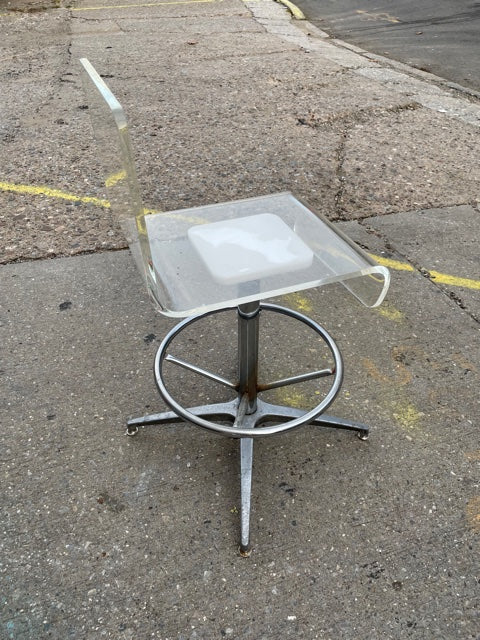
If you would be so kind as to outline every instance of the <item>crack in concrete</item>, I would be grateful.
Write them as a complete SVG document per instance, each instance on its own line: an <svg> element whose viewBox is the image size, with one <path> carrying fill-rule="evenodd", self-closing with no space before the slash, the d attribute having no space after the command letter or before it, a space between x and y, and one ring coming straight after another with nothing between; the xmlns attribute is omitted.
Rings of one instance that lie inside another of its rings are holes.
<svg viewBox="0 0 480 640"><path fill-rule="evenodd" d="M338 182L338 187L334 196L335 212L335 219L340 220L345 220L347 219L341 206L345 189L346 178L344 174L343 169L347 153L347 144L350 133L354 125L353 123L349 123L343 129L341 136L339 145L336 152L337 162L335 172Z"/></svg>
<svg viewBox="0 0 480 640"><path fill-rule="evenodd" d="M341 221L351 219L346 215L341 206L346 186L346 177L343 170L344 164L347 157L347 147L350 134L356 125L366 122L372 115L381 116L408 110L412 110L422 108L421 104L414 102L384 108L374 107L368 107L353 111L345 112L341 114L334 114L327 116L322 120L318 119L313 111L305 118L296 117L299 124L316 129L322 126L328 126L339 122L343 124L340 134L340 141L336 153L336 167L335 172L338 182L338 187L334 196L335 210L333 220Z"/></svg>

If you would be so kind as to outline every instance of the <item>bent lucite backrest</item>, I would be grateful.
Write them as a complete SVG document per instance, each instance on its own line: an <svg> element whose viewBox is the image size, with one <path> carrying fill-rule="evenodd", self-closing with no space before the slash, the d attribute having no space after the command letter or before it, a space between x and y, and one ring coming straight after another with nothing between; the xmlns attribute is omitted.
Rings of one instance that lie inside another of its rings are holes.
<svg viewBox="0 0 480 640"><path fill-rule="evenodd" d="M175 317L183 317L333 283L340 282L366 306L373 307L381 304L389 285L389 272L343 234L324 217L315 212L288 192L167 212L147 211L143 208L136 176L126 119L122 107L88 60L81 59L87 78L85 88L102 161L105 167L105 182L110 203L119 220L133 254L144 274L149 291L163 314Z"/></svg>
<svg viewBox="0 0 480 640"><path fill-rule="evenodd" d="M88 101L88 108L96 139L99 158L103 171L103 178L108 198L108 203L119 222L136 263L146 280L148 288L157 303L161 304L155 294L157 287L154 272L151 267L152 262L145 224L145 214L136 173L127 121L122 106L93 66L85 57L80 60L84 70L82 78L84 90Z"/></svg>

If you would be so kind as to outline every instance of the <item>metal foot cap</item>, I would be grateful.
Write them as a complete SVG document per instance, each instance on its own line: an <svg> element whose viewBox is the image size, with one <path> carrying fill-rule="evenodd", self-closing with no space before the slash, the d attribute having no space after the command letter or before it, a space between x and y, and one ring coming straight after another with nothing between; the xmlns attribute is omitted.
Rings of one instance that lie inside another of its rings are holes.
<svg viewBox="0 0 480 640"><path fill-rule="evenodd" d="M125 433L126 435L131 437L136 435L138 432L138 426L127 426L126 432Z"/></svg>
<svg viewBox="0 0 480 640"><path fill-rule="evenodd" d="M252 547L249 545L240 545L239 550L240 555L243 557L248 557L251 555L252 551Z"/></svg>

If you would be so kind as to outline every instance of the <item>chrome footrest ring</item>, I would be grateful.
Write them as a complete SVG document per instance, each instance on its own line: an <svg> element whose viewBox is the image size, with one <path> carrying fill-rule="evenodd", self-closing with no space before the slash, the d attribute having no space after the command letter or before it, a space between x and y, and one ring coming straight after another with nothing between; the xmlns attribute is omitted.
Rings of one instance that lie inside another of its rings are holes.
<svg viewBox="0 0 480 640"><path fill-rule="evenodd" d="M163 364L167 356L167 350L171 343L183 330L199 320L214 314L224 312L228 309L215 310L186 319L174 327L166 336L160 346L155 357L154 368L155 379L160 394L167 405L179 416L186 421L202 428L235 438L250 437L258 437L279 434L307 424L322 414L332 403L338 394L342 383L343 375L343 365L340 352L335 342L323 327L308 317L290 309L269 303L262 303L259 308L264 311L279 313L293 318L303 323L317 333L325 342L335 362L333 374L334 378L330 389L321 402L315 407L301 416L280 424L265 426L260 426L252 429L250 415L248 428L243 427L237 423L233 426L221 425L193 414L177 402L171 395L167 389L163 374Z"/></svg>

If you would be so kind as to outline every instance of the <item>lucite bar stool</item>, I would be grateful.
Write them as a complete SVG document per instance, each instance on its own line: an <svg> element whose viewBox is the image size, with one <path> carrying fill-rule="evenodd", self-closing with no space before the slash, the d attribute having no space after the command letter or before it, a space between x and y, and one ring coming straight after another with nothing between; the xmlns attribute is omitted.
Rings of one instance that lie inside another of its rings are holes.
<svg viewBox="0 0 480 640"><path fill-rule="evenodd" d="M354 431L364 440L368 435L368 426L325 414L339 392L343 374L342 358L336 343L318 323L300 313L262 300L339 281L366 306L373 307L382 303L389 285L389 273L330 223L288 192L168 212L146 210L142 204L134 166L126 119L122 107L88 60L82 59L89 108L106 172L105 181L111 205L117 213L133 255L145 278L148 289L160 313L171 317L186 318L171 330L160 345L154 363L155 380L161 397L171 410L127 420L127 435L135 435L139 428L183 421L220 434L240 439L241 485L241 517L240 550L244 556L250 553L250 514L253 448L254 438L286 432L307 424ZM282 314L303 323L323 341L329 354L328 364L309 372L260 384L258 373L260 316L265 313ZM183 330L204 318L232 308L237 308L238 340L238 377L230 380L169 354L170 346ZM233 392L231 401L191 407L183 407L167 388L164 373L164 362L170 362L224 386ZM331 385L318 404L310 411L268 403L260 397L266 391L319 378L330 378Z"/></svg>

